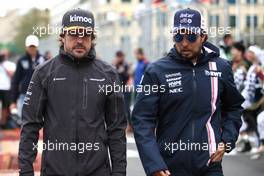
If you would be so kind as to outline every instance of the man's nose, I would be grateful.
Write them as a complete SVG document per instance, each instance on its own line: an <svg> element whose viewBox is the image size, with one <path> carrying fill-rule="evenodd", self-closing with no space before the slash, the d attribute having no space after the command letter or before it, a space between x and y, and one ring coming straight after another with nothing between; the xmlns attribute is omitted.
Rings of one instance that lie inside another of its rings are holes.
<svg viewBox="0 0 264 176"><path fill-rule="evenodd" d="M187 47L188 46L188 42L185 36L182 41L182 45L183 47Z"/></svg>
<svg viewBox="0 0 264 176"><path fill-rule="evenodd" d="M80 43L84 42L83 41L83 38L79 36L77 38L77 42Z"/></svg>

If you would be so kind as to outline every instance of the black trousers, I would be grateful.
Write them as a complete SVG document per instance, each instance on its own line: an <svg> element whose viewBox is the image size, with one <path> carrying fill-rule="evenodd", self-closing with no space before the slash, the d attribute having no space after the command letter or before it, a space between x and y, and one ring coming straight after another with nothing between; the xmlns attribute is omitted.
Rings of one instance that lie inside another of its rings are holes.
<svg viewBox="0 0 264 176"><path fill-rule="evenodd" d="M200 176L224 176L223 173L222 166L221 162L214 162L216 163L211 163L208 168L209 169L206 169L205 173L204 173Z"/></svg>

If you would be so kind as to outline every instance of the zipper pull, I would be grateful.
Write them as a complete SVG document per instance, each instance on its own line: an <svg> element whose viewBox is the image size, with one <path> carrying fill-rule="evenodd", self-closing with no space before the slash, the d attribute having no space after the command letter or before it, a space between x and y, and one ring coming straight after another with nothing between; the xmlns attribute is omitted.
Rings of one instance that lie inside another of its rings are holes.
<svg viewBox="0 0 264 176"><path fill-rule="evenodd" d="M195 70L193 68L193 75L195 78Z"/></svg>

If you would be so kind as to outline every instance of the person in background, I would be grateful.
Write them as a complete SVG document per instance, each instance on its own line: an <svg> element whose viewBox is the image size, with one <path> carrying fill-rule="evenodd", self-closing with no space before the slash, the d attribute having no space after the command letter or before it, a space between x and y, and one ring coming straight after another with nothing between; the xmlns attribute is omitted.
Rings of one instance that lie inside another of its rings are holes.
<svg viewBox="0 0 264 176"><path fill-rule="evenodd" d="M262 111L257 117L258 133L259 133L260 145L257 150L256 153L264 153L264 111Z"/></svg>
<svg viewBox="0 0 264 176"><path fill-rule="evenodd" d="M220 51L220 57L225 59L231 61L232 57L231 59L231 50L233 43L233 38L231 34L226 34L223 36L223 40L219 42L221 43L219 45Z"/></svg>
<svg viewBox="0 0 264 176"><path fill-rule="evenodd" d="M129 78L129 65L126 61L125 58L125 54L121 51L117 51L115 55L116 57L114 61L114 63L113 63L116 68L120 78L121 83L124 85L126 85Z"/></svg>
<svg viewBox="0 0 264 176"><path fill-rule="evenodd" d="M8 60L9 56L9 52L7 49L3 49L0 53L0 126L4 128L7 122L9 114L10 97L11 79L15 71L16 67L16 65L12 62Z"/></svg>
<svg viewBox="0 0 264 176"><path fill-rule="evenodd" d="M246 53L246 59L252 64L248 70L245 83L244 83L245 88L243 89L242 94L245 99L245 102L243 103L243 107L246 109L250 107L253 103L258 101L261 97L262 96L260 92L262 88L262 83L256 72L259 67L261 64L260 56L261 52L261 50L258 46L254 45L249 47Z"/></svg>
<svg viewBox="0 0 264 176"><path fill-rule="evenodd" d="M258 68L259 68L261 64L260 53L261 55L261 50L258 46L254 45L253 45L248 48L248 49L245 56L247 60L251 65L247 72L246 79L244 82L244 88L241 93L242 95L245 99L244 103L242 105L245 110L243 113L243 118L245 125L242 126L242 129L240 129L240 136L237 145L237 151L240 152L254 151L258 146L258 142L259 144L257 133L258 135L257 122L257 116L260 112L260 107L256 105L258 104L258 103L261 99L263 95L262 92L262 81L258 74ZM243 144L245 145L240 145Z"/></svg>
<svg viewBox="0 0 264 176"><path fill-rule="evenodd" d="M49 60L52 59L52 55L50 51L46 51L44 55L45 60Z"/></svg>
<svg viewBox="0 0 264 176"><path fill-rule="evenodd" d="M247 69L246 64L244 60L245 48L245 46L239 42L236 43L235 42L231 50L232 56L232 68L234 76L234 80L237 88L239 91L240 92L243 90L244 86L244 82L246 77Z"/></svg>
<svg viewBox="0 0 264 176"><path fill-rule="evenodd" d="M256 157L257 160L264 152L264 103L262 100L262 105L261 113L258 114L257 119L257 125L259 137L260 144L257 150L256 151L257 154L261 154ZM262 93L264 96L264 69L260 67L256 70L258 75L262 81L262 85L263 85L262 89ZM264 65L264 52L263 50L261 56L260 54L262 66ZM264 101L263 97L262 98Z"/></svg>
<svg viewBox="0 0 264 176"><path fill-rule="evenodd" d="M28 35L26 38L25 42L26 52L18 61L16 66L16 70L11 84L11 102L10 109L12 113L17 113L20 118L21 118L22 108L23 103L30 80L35 69L37 65L44 63L45 59L40 55L38 51L39 41L38 37L34 35Z"/></svg>
<svg viewBox="0 0 264 176"><path fill-rule="evenodd" d="M137 63L134 74L134 85L136 89L139 84L140 86L140 82L144 73L145 70L149 62L148 61L146 57L142 48L137 48L135 51L135 55L138 62Z"/></svg>
<svg viewBox="0 0 264 176"><path fill-rule="evenodd" d="M119 75L120 80L122 85L125 87L125 86L129 86L128 83L130 75L129 73L130 71L130 65L126 62L125 58L125 54L121 51L117 51L115 55L116 57L113 64L115 67ZM130 119L131 114L130 110L131 100L131 92L128 90L130 89L124 89L124 93L125 107L126 117L128 122L127 131L126 129L127 133L128 133L132 132L131 121L131 117Z"/></svg>
<svg viewBox="0 0 264 176"><path fill-rule="evenodd" d="M247 56L250 60L250 57L253 57L254 59L254 55L257 59L259 64L255 66L255 72L258 78L258 79L262 85L262 87L261 91L256 91L257 96L261 97L259 101L255 104L257 110L256 115L257 113L256 121L257 125L258 141L256 142L257 147L251 152L252 154L251 159L258 159L263 155L264 151L264 95L264 68L263 70L264 62L264 51L262 50L257 46L251 46L249 49L249 51Z"/></svg>

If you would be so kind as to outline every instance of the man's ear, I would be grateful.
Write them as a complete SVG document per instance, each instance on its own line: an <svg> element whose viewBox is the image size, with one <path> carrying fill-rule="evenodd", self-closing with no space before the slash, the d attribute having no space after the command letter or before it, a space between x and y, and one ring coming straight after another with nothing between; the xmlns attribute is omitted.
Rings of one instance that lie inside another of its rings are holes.
<svg viewBox="0 0 264 176"><path fill-rule="evenodd" d="M203 35L201 36L202 38L202 43L205 43L207 41L208 37L208 35Z"/></svg>
<svg viewBox="0 0 264 176"><path fill-rule="evenodd" d="M172 39L174 43L176 43L175 39L175 35L173 35Z"/></svg>

